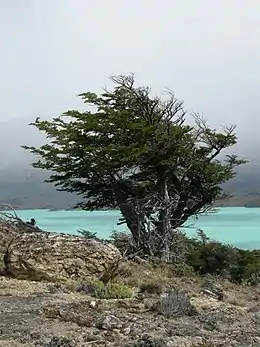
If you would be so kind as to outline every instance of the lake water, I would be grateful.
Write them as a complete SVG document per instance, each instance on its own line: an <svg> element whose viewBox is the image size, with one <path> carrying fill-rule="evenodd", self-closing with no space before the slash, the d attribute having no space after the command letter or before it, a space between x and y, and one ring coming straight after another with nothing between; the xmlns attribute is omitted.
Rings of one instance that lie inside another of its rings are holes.
<svg viewBox="0 0 260 347"><path fill-rule="evenodd" d="M193 226L185 229L188 235L193 236L196 232L197 228L201 229L211 238L243 248L250 249L260 249L260 208L227 207L223 208L219 208L216 213L211 213L207 215L200 216ZM118 230L123 231L127 230L126 225L117 226L117 222L120 215L120 211L96 211L92 212L80 211L58 211L36 210L19 210L17 215L24 220L35 218L38 226L44 230L49 231L62 233L77 234L77 230L83 229L96 232L99 237L106 238L110 236L112 230ZM189 226L194 221L189 221Z"/></svg>

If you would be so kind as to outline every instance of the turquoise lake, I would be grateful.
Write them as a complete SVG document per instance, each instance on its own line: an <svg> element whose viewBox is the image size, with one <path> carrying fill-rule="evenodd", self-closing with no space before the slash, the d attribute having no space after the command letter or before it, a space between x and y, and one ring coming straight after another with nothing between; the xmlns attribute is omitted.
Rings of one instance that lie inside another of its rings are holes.
<svg viewBox="0 0 260 347"><path fill-rule="evenodd" d="M260 249L260 208L227 207L219 208L216 212L201 216L195 221L189 220L189 228L185 228L185 232L191 236L195 234L197 229L200 228L211 238L243 248L250 249ZM113 230L118 230L123 231L127 230L126 226L117 226L117 222L120 215L120 211L96 211L92 212L80 211L58 211L36 210L19 210L17 215L24 220L35 218L39 227L44 230L54 232L73 234L77 234L77 230L83 229L96 232L99 237L108 238Z"/></svg>

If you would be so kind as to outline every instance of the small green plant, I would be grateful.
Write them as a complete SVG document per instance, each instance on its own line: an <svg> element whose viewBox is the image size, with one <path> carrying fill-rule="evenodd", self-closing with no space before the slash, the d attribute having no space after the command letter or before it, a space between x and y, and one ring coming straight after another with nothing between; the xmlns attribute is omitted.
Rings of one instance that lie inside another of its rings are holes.
<svg viewBox="0 0 260 347"><path fill-rule="evenodd" d="M140 284L139 287L141 293L155 294L160 295L163 293L163 286L161 284L154 282L144 282Z"/></svg>
<svg viewBox="0 0 260 347"><path fill-rule="evenodd" d="M132 297L133 293L132 289L130 287L120 283L112 282L105 284L102 282L97 280L93 280L86 283L81 284L77 289L78 292L83 292L85 293L101 299L124 299Z"/></svg>
<svg viewBox="0 0 260 347"><path fill-rule="evenodd" d="M195 272L192 266L184 262L185 263L177 263L170 266L169 267L168 276L171 277L181 277L185 276L187 277L191 277L195 275Z"/></svg>
<svg viewBox="0 0 260 347"><path fill-rule="evenodd" d="M77 230L77 231L80 235L89 239L98 239L97 234L96 232L92 232L88 230L79 229L81 230Z"/></svg>
<svg viewBox="0 0 260 347"><path fill-rule="evenodd" d="M260 283L260 251L258 250L246 250L238 249L238 254L239 256L237 261L236 266L233 267L230 272L231 274L231 280L236 283L240 284L243 283L249 285L256 285Z"/></svg>

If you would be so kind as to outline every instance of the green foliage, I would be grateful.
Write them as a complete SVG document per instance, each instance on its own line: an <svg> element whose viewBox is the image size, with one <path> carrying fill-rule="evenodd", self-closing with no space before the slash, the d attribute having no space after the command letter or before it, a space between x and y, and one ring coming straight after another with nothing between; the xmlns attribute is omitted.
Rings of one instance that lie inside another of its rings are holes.
<svg viewBox="0 0 260 347"><path fill-rule="evenodd" d="M149 87L135 87L133 76L112 77L115 87L111 92L106 90L100 95L89 92L80 95L88 109L84 112L70 110L50 121L36 120L33 126L46 134L49 142L38 148L31 146L22 146L40 159L33 164L34 167L52 171L49 182L53 182L59 189L79 194L83 199L81 207L88 210L103 208L119 208L123 216L121 223L126 223L132 235L135 251L142 251L145 255L158 256L170 261L169 253L174 253L176 241L174 230L185 223L189 217L210 209L215 201L226 197L220 185L235 176L235 167L245 162L234 155L223 156L223 160L218 159L219 153L237 143L234 127L225 128L221 133L209 127L206 122L195 114L195 124L190 124L186 121L183 103L175 98L173 93L169 91L167 99L151 96Z"/></svg>
<svg viewBox="0 0 260 347"><path fill-rule="evenodd" d="M187 263L198 273L202 275L208 274L225 276L232 281L238 283L245 283L250 285L254 285L260 283L260 251L256 250L252 251L248 250L243 250L208 239L204 233L200 231L197 239L190 239L189 251L187 255Z"/></svg>
<svg viewBox="0 0 260 347"><path fill-rule="evenodd" d="M101 299L122 299L131 298L133 294L133 293L132 289L128 286L123 284L112 282L105 284L102 282L97 280L94 280L87 282L80 285L77 289L77 291L86 293L87 294L94 296Z"/></svg>
<svg viewBox="0 0 260 347"><path fill-rule="evenodd" d="M163 293L163 285L157 282L153 282L149 281L151 282L144 282L139 285L140 292L143 293L153 294L160 295Z"/></svg>
<svg viewBox="0 0 260 347"><path fill-rule="evenodd" d="M89 239L98 239L97 234L97 233L86 230L81 229L79 230L78 231L78 232L80 235L85 237Z"/></svg>
<svg viewBox="0 0 260 347"><path fill-rule="evenodd" d="M235 269L234 268L233 278L235 281L239 283L244 282L247 284L251 285L255 285L260 283L260 250L252 250L254 251L246 250L240 250L242 249L238 250L239 257L237 265Z"/></svg>
<svg viewBox="0 0 260 347"><path fill-rule="evenodd" d="M187 277L191 277L195 275L195 272L193 267L189 264L186 263L188 262L184 262L178 264L178 263L171 265L172 266L168 268L168 276L171 277L183 277L183 276Z"/></svg>
<svg viewBox="0 0 260 347"><path fill-rule="evenodd" d="M245 281L248 285L258 285L260 282L260 263L256 263L248 265L243 275L243 277Z"/></svg>
<svg viewBox="0 0 260 347"><path fill-rule="evenodd" d="M221 275L226 271L230 269L237 264L238 258L238 254L236 250L232 247L228 245L221 244L220 242L212 241L208 241L204 243L198 240L191 240L192 245L187 257L188 264L192 266L195 271L203 275L206 274Z"/></svg>

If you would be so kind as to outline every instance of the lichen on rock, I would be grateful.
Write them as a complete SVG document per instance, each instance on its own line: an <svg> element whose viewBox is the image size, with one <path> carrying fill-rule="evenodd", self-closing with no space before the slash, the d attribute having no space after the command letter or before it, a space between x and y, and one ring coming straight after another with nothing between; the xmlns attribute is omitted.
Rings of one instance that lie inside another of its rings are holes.
<svg viewBox="0 0 260 347"><path fill-rule="evenodd" d="M121 258L121 254L117 248L109 243L78 236L62 234L36 232L34 233L24 233L14 236L9 243L5 253L4 264L6 272L12 276L19 279L24 279L37 281L42 280L54 281L59 280L90 278L92 276L99 276L101 277L117 268Z"/></svg>

